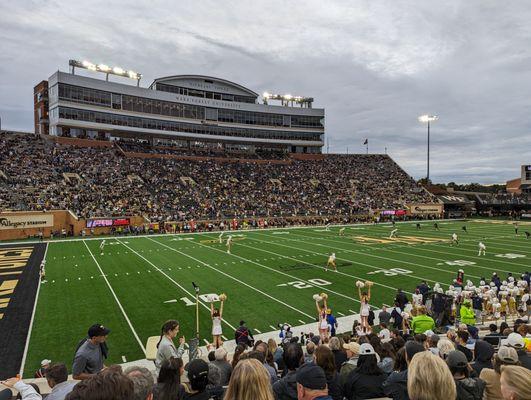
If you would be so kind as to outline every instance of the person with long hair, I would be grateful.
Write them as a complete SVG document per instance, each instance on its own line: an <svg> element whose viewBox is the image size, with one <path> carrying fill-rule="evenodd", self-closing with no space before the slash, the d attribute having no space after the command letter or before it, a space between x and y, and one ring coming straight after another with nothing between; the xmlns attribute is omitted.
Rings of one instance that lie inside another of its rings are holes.
<svg viewBox="0 0 531 400"><path fill-rule="evenodd" d="M318 316L318 328L322 344L328 337L328 326L326 310L327 310L327 296L321 296L323 300L323 307L321 308L318 300L316 300L316 305Z"/></svg>
<svg viewBox="0 0 531 400"><path fill-rule="evenodd" d="M456 399L456 386L451 373L445 362L439 357L428 351L424 351L418 353L413 356L408 368L407 385L407 392L411 400L443 400Z"/></svg>
<svg viewBox="0 0 531 400"><path fill-rule="evenodd" d="M161 333L159 341L157 345L157 351L155 365L158 373L163 362L172 358L182 358L185 350L184 344L186 339L182 336L179 340L179 346L177 349L173 341L179 331L179 322L176 320L167 320L161 328Z"/></svg>
<svg viewBox="0 0 531 400"><path fill-rule="evenodd" d="M220 309L214 307L213 301L211 304L211 309L212 327L213 345L218 349L222 344L222 338L221 340L222 332L222 320L224 300L221 299Z"/></svg>
<svg viewBox="0 0 531 400"><path fill-rule="evenodd" d="M245 351L246 350L244 345L240 344L238 344L235 349L233 355L231 364L233 369L235 368L239 361L241 357Z"/></svg>
<svg viewBox="0 0 531 400"><path fill-rule="evenodd" d="M182 358L171 358L163 362L160 368L157 383L154 388L153 395L153 400L179 400L183 399L185 389L181 384L181 377L184 371Z"/></svg>
<svg viewBox="0 0 531 400"><path fill-rule="evenodd" d="M371 286L370 282L366 282L365 286L367 287L367 291L362 291L360 286L358 286L358 289L360 301L360 311L361 323L362 327L368 329L369 325L368 320L370 308L369 303L371 296Z"/></svg>
<svg viewBox="0 0 531 400"><path fill-rule="evenodd" d="M341 389L339 383L339 376L337 372L336 367L334 355L332 351L327 345L321 345L317 347L314 353L314 357L315 363L319 366L324 370L327 382L329 396L334 400L342 400L342 394Z"/></svg>
<svg viewBox="0 0 531 400"><path fill-rule="evenodd" d="M528 369L521 366L501 366L501 377L500 381L501 385L501 393L504 400L522 400L531 399L531 371Z"/></svg>
<svg viewBox="0 0 531 400"><path fill-rule="evenodd" d="M343 393L346 399L352 400L359 399L366 399L384 397L383 384L387 376L378 366L378 357L373 347L369 343L365 343L360 346L360 351L357 366L349 375L346 382L343 387Z"/></svg>
<svg viewBox="0 0 531 400"><path fill-rule="evenodd" d="M273 355L273 359L277 366L277 369L279 369L281 365L283 352L283 349L277 345L276 341L272 338L271 337L268 341L268 347L271 354Z"/></svg>
<svg viewBox="0 0 531 400"><path fill-rule="evenodd" d="M260 361L256 359L246 359L240 361L236 366L231 377L231 379L223 400L274 400L274 397L270 382L270 375Z"/></svg>

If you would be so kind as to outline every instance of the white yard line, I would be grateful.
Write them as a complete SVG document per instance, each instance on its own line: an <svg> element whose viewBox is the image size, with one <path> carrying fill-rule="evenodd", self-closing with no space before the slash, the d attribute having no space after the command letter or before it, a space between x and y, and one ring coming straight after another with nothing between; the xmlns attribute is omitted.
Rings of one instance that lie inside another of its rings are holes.
<svg viewBox="0 0 531 400"><path fill-rule="evenodd" d="M106 276L102 276L112 294L122 313L133 334L145 356L146 350L131 322L123 307L111 285ZM83 243L89 252L91 256L102 275L105 275L100 265L85 241Z"/></svg>
<svg viewBox="0 0 531 400"><path fill-rule="evenodd" d="M30 342L33 326L36 310L37 305L40 291L41 281L40 275L38 285L33 307L32 314L29 327L22 359L21 364L20 372L19 373L20 377L23 377L24 369ZM46 259L48 248L48 244L46 244L45 252L44 253L43 260L47 260Z"/></svg>
<svg viewBox="0 0 531 400"><path fill-rule="evenodd" d="M196 258L163 243L153 239L149 238L152 241L173 251L190 258L199 263L209 268L214 270L223 275L238 282L243 285L255 291L260 293L265 296L299 313L312 318L314 317L272 296L255 287L244 282L239 279L216 268L211 266L211 265ZM226 254L227 254L224 250L218 250ZM203 246L209 248L209 246Z"/></svg>
<svg viewBox="0 0 531 400"><path fill-rule="evenodd" d="M182 286L165 272L152 262L139 253L135 250L124 243L119 242L126 247L136 255L144 260L178 287L192 298L195 298L195 294L189 291ZM228 322L223 317L222 322L229 326L231 329L236 330L237 328ZM202 306L210 312L210 307L205 304L201 301L199 302Z"/></svg>

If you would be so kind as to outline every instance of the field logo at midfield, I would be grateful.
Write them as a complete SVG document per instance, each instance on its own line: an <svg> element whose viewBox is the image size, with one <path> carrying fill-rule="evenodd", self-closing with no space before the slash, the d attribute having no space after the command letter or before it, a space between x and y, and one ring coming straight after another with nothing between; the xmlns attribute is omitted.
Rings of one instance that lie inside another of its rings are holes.
<svg viewBox="0 0 531 400"><path fill-rule="evenodd" d="M350 238L359 243L364 244L394 244L398 243L409 244L415 244L434 243L444 241L440 238L423 237L411 236L400 236L396 238L380 238L365 236L350 236Z"/></svg>
<svg viewBox="0 0 531 400"><path fill-rule="evenodd" d="M495 257L511 259L523 258L527 257L525 255L512 253L507 253L503 254L496 254Z"/></svg>
<svg viewBox="0 0 531 400"><path fill-rule="evenodd" d="M232 240L233 242L238 241L245 240L247 236L243 235L232 235ZM219 245L219 238L217 239L201 240L200 243L205 244L214 244L218 243ZM222 237L222 242L225 243L229 235Z"/></svg>
<svg viewBox="0 0 531 400"><path fill-rule="evenodd" d="M366 274L380 274L380 273L386 276L394 276L399 275L410 274L413 272L412 271L400 268L392 268L390 269L381 269L369 272Z"/></svg>
<svg viewBox="0 0 531 400"><path fill-rule="evenodd" d="M476 263L472 261L464 260L455 260L453 261L445 261L445 264L452 266L463 266L461 267L475 265Z"/></svg>

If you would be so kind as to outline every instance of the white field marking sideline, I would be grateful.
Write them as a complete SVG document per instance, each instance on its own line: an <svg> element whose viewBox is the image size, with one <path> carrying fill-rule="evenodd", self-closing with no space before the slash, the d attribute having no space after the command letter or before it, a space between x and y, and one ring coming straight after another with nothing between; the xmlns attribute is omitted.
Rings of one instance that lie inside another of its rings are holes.
<svg viewBox="0 0 531 400"><path fill-rule="evenodd" d="M49 239L42 241L38 240L9 242L1 243L4 245L35 244L40 243L60 243L65 242L88 241L96 240L97 241L112 239L118 240L119 238L130 239L153 237L200 235L211 233L219 233L222 231L203 232L173 233L127 236L104 236L79 238L61 239ZM275 227L263 229L270 231L286 230L286 231L298 229L313 229L317 227L323 227L326 225L315 225L310 226L306 225L307 226ZM366 228L373 227L373 224L363 223L359 223L355 224L342 224L332 225L332 227L352 227L361 226ZM248 233L257 231L261 229L252 230L248 229L239 229L237 230L224 231L222 232L233 234L231 233L241 232ZM437 220L433 220L433 222L456 221L463 220L461 219L441 219ZM397 224L409 223L407 221L398 221Z"/></svg>
<svg viewBox="0 0 531 400"><path fill-rule="evenodd" d="M271 271L297 280L321 289L327 291L325 292L333 293L337 295L359 303L360 301L355 298L351 297L322 286L308 281L302 278L297 277L277 270L260 263L235 254L229 254L222 250L212 247L201 244L199 245L208 249L220 252L227 255L232 256L259 266L263 268ZM315 317L305 313L303 313L313 319ZM270 298L272 296L266 295ZM287 305L288 307L292 308L291 306ZM181 253L185 255L187 254Z"/></svg>
<svg viewBox="0 0 531 400"><path fill-rule="evenodd" d="M365 255L371 257L379 258L396 263L400 262L405 264L418 266L424 268L435 270L439 272L443 272L448 273L455 275L455 271L443 270L439 268L431 267L424 264L413 263L408 261L403 260L399 260L381 256L366 252L361 252L347 249L340 247L335 246L336 249L344 252L361 255ZM322 255L324 253L319 253L309 250L299 248L295 247L291 247L294 249L307 251ZM306 241L294 239L289 239L285 238L285 240L293 241L301 243L306 243ZM329 248L328 246L313 242L310 244L317 246ZM342 258L342 259L346 260L360 264L360 263L354 260ZM468 276L480 279L480 276L469 275ZM386 249L380 248L385 251L390 251ZM433 280L429 280L433 282L438 282ZM421 278L425 281L427 279ZM408 255L408 253L402 253ZM382 269L381 267L376 269Z"/></svg>
<svg viewBox="0 0 531 400"><path fill-rule="evenodd" d="M135 254L144 260L148 263L160 273L173 283L189 296L192 298L195 298L195 294L193 294L182 286L165 272L152 262L139 253L135 250L122 242L119 243L126 247ZM222 318L222 322L229 326L231 329L235 330L238 329L231 324L224 318ZM201 301L198 302L208 311L210 315L210 307L205 304Z"/></svg>
<svg viewBox="0 0 531 400"><path fill-rule="evenodd" d="M35 297L31 318L28 332L22 359L21 364L20 372L19 373L20 377L23 377L24 369L28 351L29 349L29 345L31 337L36 309L39 296L41 283L39 275L39 280ZM48 244L46 244L43 260L46 261L46 259L48 248Z"/></svg>
<svg viewBox="0 0 531 400"><path fill-rule="evenodd" d="M100 265L94 256L87 244L83 240L83 243L89 252L96 265L103 276L103 278L112 294L120 309L124 317L140 347L145 355L146 354L146 350L138 335L133 326L122 305L104 273Z"/></svg>
<svg viewBox="0 0 531 400"><path fill-rule="evenodd" d="M191 259L231 279L269 298L274 301L279 303L299 313L309 317L313 319L313 316L302 311L266 293L261 290L250 285L233 276L222 271L216 268L211 266L211 265L185 253L165 244L154 239L148 238L150 240L173 251L178 253ZM220 250L225 254L225 251ZM236 330L236 328L233 329Z"/></svg>
<svg viewBox="0 0 531 400"><path fill-rule="evenodd" d="M458 257L469 258L480 260L485 260L485 257L477 256L476 254L478 250L476 249L468 249L458 246L452 247L452 251L453 250L463 249L461 250L465 251L474 253L470 255L465 255L461 253L449 252L445 252L431 249L424 247L419 246L418 249L429 252L442 254L454 256ZM527 267L527 264L514 263L510 261L498 260L494 260L498 263L504 263L512 265L523 266ZM476 265L476 267L486 269L498 271L509 272L513 272L508 270L497 269ZM487 251L492 248L494 246L487 246ZM490 251L491 255L494 252ZM420 257L425 257L424 255ZM491 260L490 258L486 260Z"/></svg>
<svg viewBox="0 0 531 400"><path fill-rule="evenodd" d="M246 247L257 251L261 251L277 255L283 258L287 258L299 262L324 270L326 270L325 267L302 260L267 250L243 244L238 242L238 246ZM338 270L330 275L331 276L338 274L346 276L357 279L367 279L361 277L342 272ZM375 282L373 284L391 289L397 290L398 288L379 283ZM250 239L252 240L275 245L277 243L254 239ZM282 245L282 246L290 248L290 246ZM356 301L359 303L359 300L353 299ZM311 253L318 254L322 254L313 252ZM338 260L343 258L337 257ZM380 269L382 268L375 267L374 268ZM310 250L304 250L310 252ZM408 292L406 292L412 294L414 293Z"/></svg>
<svg viewBox="0 0 531 400"><path fill-rule="evenodd" d="M328 254L324 253L320 253L310 250L302 249L274 242L267 241L253 238L252 240L259 242L264 243L281 246L297 250L300 250L314 254L328 256ZM374 266L349 259L339 257L335 257L338 259L352 262L355 264L366 266L370 268L380 270L384 268ZM310 265L321 269L326 270L326 268L319 265L307 262L293 258L289 256L285 256L281 255L282 257L287 258L291 258L299 262ZM337 273L335 272L332 274L339 274L353 278L358 279L367 279L361 277L346 273L338 270ZM279 253L275 253L267 250L265 250L240 243L237 245L251 248L260 251L271 252L269 253L280 255ZM430 282L438 283L439 281L434 280L407 274L407 276ZM374 281L374 285L385 287L391 289L397 290L398 288L375 282ZM405 293L414 294L411 292L407 292Z"/></svg>

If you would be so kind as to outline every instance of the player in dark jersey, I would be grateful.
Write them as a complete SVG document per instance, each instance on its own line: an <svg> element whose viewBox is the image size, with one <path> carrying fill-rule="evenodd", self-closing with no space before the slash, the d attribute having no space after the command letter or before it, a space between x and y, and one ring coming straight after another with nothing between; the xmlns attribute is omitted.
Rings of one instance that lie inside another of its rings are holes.
<svg viewBox="0 0 531 400"><path fill-rule="evenodd" d="M514 225L514 229L516 237L518 234L518 222L515 222Z"/></svg>
<svg viewBox="0 0 531 400"><path fill-rule="evenodd" d="M462 230L466 233L468 233L466 225L462 227Z"/></svg>
<svg viewBox="0 0 531 400"><path fill-rule="evenodd" d="M434 225L434 229L438 231L440 231L437 221L436 223L435 221Z"/></svg>
<svg viewBox="0 0 531 400"><path fill-rule="evenodd" d="M420 223L417 223L416 225L416 229L419 230L421 229L421 227Z"/></svg>
<svg viewBox="0 0 531 400"><path fill-rule="evenodd" d="M529 239L531 235L530 232L526 231L524 232L526 236L526 239Z"/></svg>

